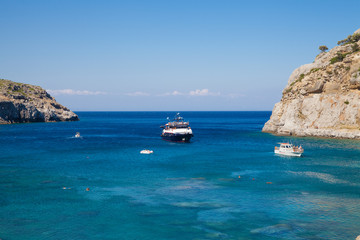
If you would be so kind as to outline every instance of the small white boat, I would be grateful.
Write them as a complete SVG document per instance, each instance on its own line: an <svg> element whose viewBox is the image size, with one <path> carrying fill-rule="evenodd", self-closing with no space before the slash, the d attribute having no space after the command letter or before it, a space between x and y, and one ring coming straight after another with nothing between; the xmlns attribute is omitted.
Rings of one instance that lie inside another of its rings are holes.
<svg viewBox="0 0 360 240"><path fill-rule="evenodd" d="M292 156L301 157L301 156L304 151L304 149L300 146L294 146L293 144L289 143L280 143L280 145L279 147L275 147L274 151L276 155L277 154L289 156Z"/></svg>
<svg viewBox="0 0 360 240"><path fill-rule="evenodd" d="M153 152L153 150L152 150L144 149L146 150L142 150L141 149L140 154L152 154Z"/></svg>
<svg viewBox="0 0 360 240"><path fill-rule="evenodd" d="M80 138L80 134L81 133L77 132L76 131L75 138Z"/></svg>

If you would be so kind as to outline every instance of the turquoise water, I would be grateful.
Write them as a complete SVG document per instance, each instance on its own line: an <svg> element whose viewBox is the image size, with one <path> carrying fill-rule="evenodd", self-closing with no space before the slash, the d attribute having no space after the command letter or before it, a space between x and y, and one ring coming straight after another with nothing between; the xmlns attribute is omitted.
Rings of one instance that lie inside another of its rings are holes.
<svg viewBox="0 0 360 240"><path fill-rule="evenodd" d="M0 238L4 240L19 239L221 239L354 239L360 232L360 142L351 140L277 137L260 131L270 116L271 112L182 112L183 117L190 121L195 136L190 144L165 142L160 139L161 128L167 116L172 117L176 113L160 112L79 112L80 122L0 125L0 141L1 145L0 166ZM305 153L303 158L280 157L273 154L273 148L279 141L291 141L304 147ZM146 148L154 150L153 155L140 155L139 151ZM81 138L71 137L78 131L82 134Z"/></svg>

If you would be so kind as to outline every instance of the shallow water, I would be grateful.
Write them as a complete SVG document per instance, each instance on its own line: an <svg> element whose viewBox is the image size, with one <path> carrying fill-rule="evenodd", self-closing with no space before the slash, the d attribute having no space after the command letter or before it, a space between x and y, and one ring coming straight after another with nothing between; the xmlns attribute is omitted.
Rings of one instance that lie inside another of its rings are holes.
<svg viewBox="0 0 360 240"><path fill-rule="evenodd" d="M195 136L190 144L172 143L160 140L160 125L176 113L160 112L79 112L80 122L0 125L0 140L2 152L0 156L0 239L203 239L353 239L360 234L360 142L351 140L277 137L261 132L261 128L270 116L271 112L182 112L183 116L190 121ZM280 157L273 154L273 147L280 141L291 141L304 147L305 153L303 158ZM153 149L155 154L147 155L138 154L143 149ZM74 138L75 132L81 132L82 138Z"/></svg>

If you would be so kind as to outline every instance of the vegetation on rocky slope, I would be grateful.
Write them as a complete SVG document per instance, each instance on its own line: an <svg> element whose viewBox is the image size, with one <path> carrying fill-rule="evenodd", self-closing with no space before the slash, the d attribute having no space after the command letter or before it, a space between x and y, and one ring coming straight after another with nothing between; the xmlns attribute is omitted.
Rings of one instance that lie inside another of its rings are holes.
<svg viewBox="0 0 360 240"><path fill-rule="evenodd" d="M303 65L296 69L292 73L284 90L281 101L275 105L271 118L264 126L263 131L278 134L286 134L302 136L314 136L335 137L360 138L360 29L353 34L349 36L345 39L338 42L339 46L337 46L327 52L324 46L320 49L322 51L315 59L313 63Z"/></svg>
<svg viewBox="0 0 360 240"><path fill-rule="evenodd" d="M74 121L79 120L78 116L65 107L56 102L54 98L49 95L45 90L38 86L27 84L19 83L4 79L0 79L0 124L9 123L34 122L63 121Z"/></svg>
<svg viewBox="0 0 360 240"><path fill-rule="evenodd" d="M5 79L0 79L0 94L4 96L5 97L16 99L21 99L30 100L34 98L46 98L53 99L45 90L40 87L28 84L24 84L15 82Z"/></svg>

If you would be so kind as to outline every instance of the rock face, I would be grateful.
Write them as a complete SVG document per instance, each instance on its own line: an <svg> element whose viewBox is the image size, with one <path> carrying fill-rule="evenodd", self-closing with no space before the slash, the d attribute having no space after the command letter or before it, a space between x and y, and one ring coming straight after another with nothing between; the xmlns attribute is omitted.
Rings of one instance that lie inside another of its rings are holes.
<svg viewBox="0 0 360 240"><path fill-rule="evenodd" d="M75 121L79 120L77 115L65 107L56 102L54 98L49 95L45 90L40 87L27 84L16 83L5 79L0 79L0 124L35 122L44 122L67 121Z"/></svg>
<svg viewBox="0 0 360 240"><path fill-rule="evenodd" d="M313 136L325 137L348 138L360 138L360 40L360 28L345 42L340 43L341 45L335 47L328 52L321 53L316 57L314 62L301 66L293 71L284 90L281 101L275 105L270 119L263 128L263 132L268 132L280 135Z"/></svg>

